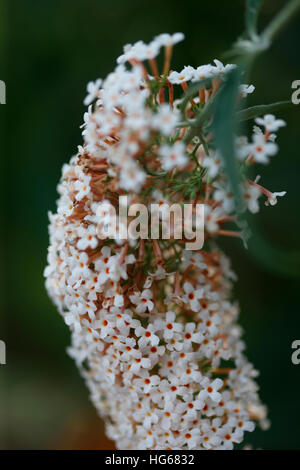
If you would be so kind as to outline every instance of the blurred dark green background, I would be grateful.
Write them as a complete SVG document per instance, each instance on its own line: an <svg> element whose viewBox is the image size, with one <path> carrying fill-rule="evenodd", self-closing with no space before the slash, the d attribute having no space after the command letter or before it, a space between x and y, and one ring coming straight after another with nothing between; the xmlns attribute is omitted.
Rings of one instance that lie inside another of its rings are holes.
<svg viewBox="0 0 300 470"><path fill-rule="evenodd" d="M0 78L7 84L7 104L0 106L3 207L6 220L2 222L3 243L2 302L0 337L7 343L7 366L0 366L0 448L112 448L104 436L101 423L88 400L87 391L65 349L69 342L69 332L45 293L42 273L46 263L48 210L55 210L56 188L63 163L68 161L82 141L79 126L83 120L85 88L88 81L105 75L112 70L124 44L141 39L147 41L160 32L184 31L187 40L177 46L173 62L174 68L189 64L196 66L219 58L243 30L244 0L206 2L201 0L185 2L170 0L154 0L150 2L115 0L0 0ZM291 342L300 338L299 287L295 257L291 266L284 266L282 253L299 250L299 182L300 172L299 143L299 104L279 114L289 123L279 134L280 153L273 159L271 165L260 170L263 184L273 191L288 190L288 195L274 208L263 207L257 219L265 238L281 252L267 257L265 248L260 249L254 234L252 242L255 252L244 250L237 241L226 241L223 245L232 257L234 268L240 277L235 289L241 305L241 322L244 328L248 355L262 374L259 380L263 402L268 403L272 427L268 432L257 431L247 435L255 448L280 449L300 449L298 426L300 419L300 367L291 364ZM292 80L300 79L300 21L298 17L282 34L270 50L257 61L251 78L257 89L249 103L267 103L290 97ZM265 4L260 20L264 25L285 2L269 0Z"/></svg>

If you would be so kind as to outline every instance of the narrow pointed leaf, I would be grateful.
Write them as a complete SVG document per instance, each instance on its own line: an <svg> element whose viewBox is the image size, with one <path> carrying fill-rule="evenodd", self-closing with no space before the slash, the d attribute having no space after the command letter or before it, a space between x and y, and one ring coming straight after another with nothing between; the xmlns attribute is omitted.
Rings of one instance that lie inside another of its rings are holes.
<svg viewBox="0 0 300 470"><path fill-rule="evenodd" d="M259 105L247 108L247 109L242 110L237 113L237 120L239 121L243 121L251 119L255 119L254 118L268 113L272 113L282 108L287 106L292 105L292 102L287 100L288 101L281 101L265 105Z"/></svg>
<svg viewBox="0 0 300 470"><path fill-rule="evenodd" d="M218 93L217 99L215 101L214 108L215 112L213 126L214 136L215 134L216 145L220 152L223 159L225 172L228 178L230 186L233 192L237 209L238 210L240 206L240 176L235 151L235 143L234 139L236 123L236 107L239 85L239 73L238 68L229 73L227 78Z"/></svg>

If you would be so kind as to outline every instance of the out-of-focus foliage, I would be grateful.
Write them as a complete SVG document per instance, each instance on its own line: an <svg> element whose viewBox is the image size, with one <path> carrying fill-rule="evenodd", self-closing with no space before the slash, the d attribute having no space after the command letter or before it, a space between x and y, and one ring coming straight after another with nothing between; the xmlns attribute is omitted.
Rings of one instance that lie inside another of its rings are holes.
<svg viewBox="0 0 300 470"><path fill-rule="evenodd" d="M59 0L2 0L0 7L0 78L7 84L7 104L0 107L1 133L1 153L3 165L3 197L6 220L3 228L6 239L2 246L6 263L2 275L6 302L0 315L6 322L0 324L0 338L7 342L7 366L0 366L0 448L105 448L111 445L104 437L102 425L88 400L88 393L72 362L64 352L69 340L67 328L50 302L44 289L42 273L45 265L48 241L47 228L47 211L55 209L56 191L62 164L68 160L82 141L79 126L83 120L85 88L87 82L110 72L124 44L141 39L147 41L160 32L184 31L187 40L177 46L173 63L175 68L206 63L220 57L243 31L244 17L244 1L218 2L190 1L188 6L171 0L144 2L137 0L87 0L83 1ZM262 181L269 190L287 190L288 194L273 208L263 208L259 215L259 228L266 240L277 247L272 266L264 262L266 246L257 240L254 257L251 252L251 244L255 245L255 235L247 252L237 240L225 240L223 245L233 259L234 268L239 276L236 292L242 307L241 321L245 329L248 355L261 372L261 398L270 405L271 429L267 432L258 431L248 439L258 448L300 448L298 425L300 414L298 395L300 367L291 364L291 342L300 337L300 328L297 272L295 267L283 271L275 268L283 262L278 249L283 253L297 250L300 232L298 196L300 162L299 153L299 105L277 110L277 115L287 121L288 126L279 132L280 151L267 169L261 168ZM290 99L292 81L300 78L300 57L297 51L300 41L300 19L292 24L263 56L258 57L252 70L251 81L257 87L254 95L249 98L247 106ZM259 20L259 28L267 23L286 1L265 0Z"/></svg>
<svg viewBox="0 0 300 470"><path fill-rule="evenodd" d="M263 3L263 0L247 0L246 13L246 29L247 31L250 36L255 35L257 32L257 23L259 11Z"/></svg>

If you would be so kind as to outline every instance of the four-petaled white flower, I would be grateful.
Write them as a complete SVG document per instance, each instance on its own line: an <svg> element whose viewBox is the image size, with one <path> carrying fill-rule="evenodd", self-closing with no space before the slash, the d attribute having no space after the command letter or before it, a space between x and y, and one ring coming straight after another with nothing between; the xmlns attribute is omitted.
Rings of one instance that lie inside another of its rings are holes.
<svg viewBox="0 0 300 470"><path fill-rule="evenodd" d="M206 400L208 397L213 401L217 403L221 401L221 394L217 391L223 386L223 382L222 380L218 378L211 382L208 377L204 377L201 382L201 386L205 388L199 392L198 398L201 400Z"/></svg>
<svg viewBox="0 0 300 470"><path fill-rule="evenodd" d="M179 323L177 323L174 321L176 317L175 313L169 310L166 314L164 337L167 341L168 340L172 339L175 333L178 332L182 331L183 326Z"/></svg>
<svg viewBox="0 0 300 470"><path fill-rule="evenodd" d="M158 130L162 132L162 134L167 136L170 135L173 130L178 122L178 118L177 116L172 110L169 105L165 104L162 104L159 109L157 113L153 116L152 123L153 128Z"/></svg>
<svg viewBox="0 0 300 470"><path fill-rule="evenodd" d="M259 210L258 198L261 196L261 191L257 187L252 185L248 185L245 190L244 194L243 195L246 205L250 212L255 213L257 213Z"/></svg>
<svg viewBox="0 0 300 470"><path fill-rule="evenodd" d="M78 249L83 250L84 250L89 247L94 248L98 245L98 239L96 235L96 227L93 225L89 225L87 229L83 227L79 227L77 231L77 232L79 239L77 243L77 245Z"/></svg>
<svg viewBox="0 0 300 470"><path fill-rule="evenodd" d="M75 196L77 201L79 201L89 194L90 190L90 186L89 186L91 178L92 177L84 175L83 174L82 179L76 181L74 185L74 188L77 192L76 196Z"/></svg>
<svg viewBox="0 0 300 470"><path fill-rule="evenodd" d="M276 119L274 115L270 114L267 114L262 118L259 117L255 119L255 122L260 125L265 127L266 131L271 132L276 132L280 127L284 127L286 124L285 120L280 119Z"/></svg>
<svg viewBox="0 0 300 470"><path fill-rule="evenodd" d="M151 346L157 346L159 342L159 337L154 333L157 331L154 325L150 324L147 328L143 328L142 326L138 326L135 330L136 335L139 337L138 343L141 348L144 348L147 344L151 344Z"/></svg>
<svg viewBox="0 0 300 470"><path fill-rule="evenodd" d="M165 144L161 146L159 150L159 154L162 158L162 165L164 169L168 171L175 167L184 167L188 163L188 159L186 155L186 150L185 146L182 141L177 141L171 146Z"/></svg>
<svg viewBox="0 0 300 470"><path fill-rule="evenodd" d="M185 294L183 298L182 298L185 303L189 303L191 310L195 312L198 312L200 308L200 304L199 299L203 299L204 292L202 288L198 289L194 289L193 285L189 282L185 282L183 287L184 289Z"/></svg>
<svg viewBox="0 0 300 470"><path fill-rule="evenodd" d="M183 70L180 72L172 71L168 77L169 82L173 84L179 84L188 81L192 79L195 73L195 69L193 67L189 66L185 66Z"/></svg>
<svg viewBox="0 0 300 470"><path fill-rule="evenodd" d="M267 142L263 134L254 134L252 143L248 144L247 148L249 154L252 154L256 162L266 164L269 162L269 156L272 156L276 154L278 150L278 146L273 142Z"/></svg>
<svg viewBox="0 0 300 470"><path fill-rule="evenodd" d="M136 293L130 296L130 299L132 303L136 305L136 309L138 313L143 313L147 310L152 311L154 304L152 300L152 292L150 289L146 289L141 292L143 293Z"/></svg>

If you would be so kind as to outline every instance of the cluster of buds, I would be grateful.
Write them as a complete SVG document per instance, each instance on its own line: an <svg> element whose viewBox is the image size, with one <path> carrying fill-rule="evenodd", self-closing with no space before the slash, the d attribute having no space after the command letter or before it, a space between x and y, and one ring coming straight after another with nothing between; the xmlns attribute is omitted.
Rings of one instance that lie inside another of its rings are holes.
<svg viewBox="0 0 300 470"><path fill-rule="evenodd" d="M236 279L228 259L217 246L215 240L218 235L243 236L243 232L227 229L226 224L236 223L235 202L223 168L222 149L216 147L210 125L204 126L198 136L193 130L193 124L198 113L209 105L227 74L235 65L224 65L219 61L196 68L187 65L181 72L169 71L173 45L184 38L180 32L173 35L161 34L148 45L141 42L126 46L115 70L103 81L89 82L83 128L84 144L64 168L58 191L60 195L57 214L50 214L50 243L47 267L45 271L47 290L71 331L72 343L68 351L75 360L89 388L91 399L106 424L107 433L119 449L232 449L235 443L242 443L245 431L253 431L256 421L265 429L268 425L265 407L260 403L255 380L257 373L244 355L245 346L241 338L242 331L238 323L238 305L231 300L232 281ZM185 239L150 239L122 239L117 232L114 238L100 237L99 230L104 232L111 215L109 207L118 210L119 197L126 195L132 203L168 205L172 203L202 203L205 210L205 248L194 251L185 250ZM251 142L244 136L236 137L236 153L241 171L254 163L266 163L277 151L274 132L286 123L270 115L257 119ZM272 193L259 184L243 177L240 187L245 209L253 213L259 211L258 198L264 194L267 198L265 203L273 205L284 192ZM163 73L159 73L156 58L162 47L165 55ZM196 96L188 97L189 82L202 83ZM240 100L255 90L252 85L240 85Z"/></svg>

